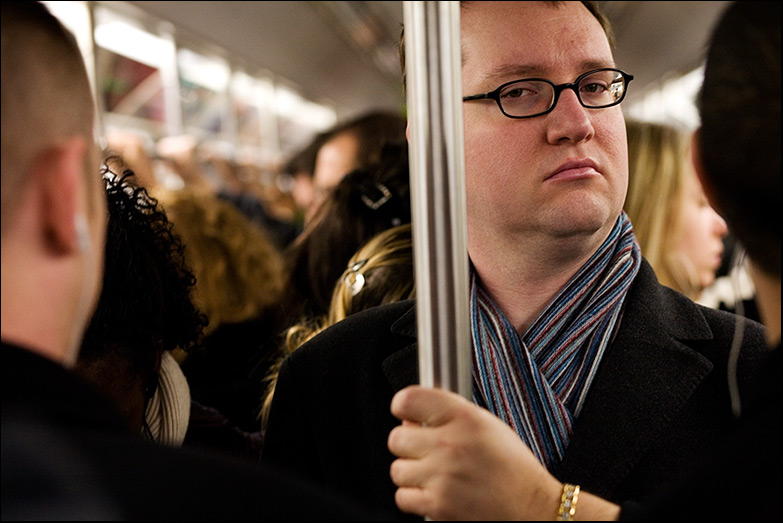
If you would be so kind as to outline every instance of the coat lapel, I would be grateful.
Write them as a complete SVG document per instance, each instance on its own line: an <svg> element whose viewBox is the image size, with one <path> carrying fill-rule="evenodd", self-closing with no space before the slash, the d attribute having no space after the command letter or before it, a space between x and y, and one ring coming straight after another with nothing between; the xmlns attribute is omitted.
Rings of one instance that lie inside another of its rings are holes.
<svg viewBox="0 0 783 523"><path fill-rule="evenodd" d="M382 363L383 371L393 388L395 393L406 386L419 383L417 340L416 309L415 304L391 325L390 332L396 335L406 336L411 339L411 343L388 357Z"/></svg>
<svg viewBox="0 0 783 523"><path fill-rule="evenodd" d="M650 267L645 263L628 297L621 326L614 341L605 353L582 410L574 426L574 433L556 474L562 478L579 478L583 484L602 485L605 490L594 493L611 497L667 424L673 412L677 412L690 398L693 392L712 370L711 361L683 344L681 340L710 339L712 335L705 319L694 303L684 297L658 285Z"/></svg>

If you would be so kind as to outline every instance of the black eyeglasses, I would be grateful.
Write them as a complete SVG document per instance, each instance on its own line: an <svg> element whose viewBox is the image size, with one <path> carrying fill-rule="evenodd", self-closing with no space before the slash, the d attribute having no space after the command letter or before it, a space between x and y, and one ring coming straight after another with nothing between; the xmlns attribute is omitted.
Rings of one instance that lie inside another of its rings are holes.
<svg viewBox="0 0 783 523"><path fill-rule="evenodd" d="M634 77L618 69L604 68L587 72L579 76L574 82L557 85L548 80L536 78L517 80L503 84L494 91L463 97L464 102L485 99L493 99L504 115L510 118L529 118L546 114L554 109L561 93L566 89L573 90L582 106L586 108L598 109L614 106L622 102L626 94L628 85Z"/></svg>

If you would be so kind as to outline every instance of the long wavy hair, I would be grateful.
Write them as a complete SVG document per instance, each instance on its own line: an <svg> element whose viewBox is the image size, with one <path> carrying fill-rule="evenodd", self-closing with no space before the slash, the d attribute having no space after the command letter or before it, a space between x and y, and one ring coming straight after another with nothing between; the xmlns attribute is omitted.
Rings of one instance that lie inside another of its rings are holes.
<svg viewBox="0 0 783 523"><path fill-rule="evenodd" d="M624 209L632 222L635 235L643 255L651 265L661 283L694 299L698 297L702 290L699 278L686 258L678 252L676 241L688 226L682 215L685 196L685 184L689 166L689 136L685 131L675 127L658 123L628 120L627 125L629 167L629 184Z"/></svg>
<svg viewBox="0 0 783 523"><path fill-rule="evenodd" d="M260 415L262 426L265 426L280 368L284 359L305 343L325 329L353 314L371 307L412 298L415 294L412 236L410 222L386 230L373 237L352 256L333 290L329 309L326 315L312 319L305 319L287 329L284 346L281 354L271 367L266 379L267 391L263 399Z"/></svg>

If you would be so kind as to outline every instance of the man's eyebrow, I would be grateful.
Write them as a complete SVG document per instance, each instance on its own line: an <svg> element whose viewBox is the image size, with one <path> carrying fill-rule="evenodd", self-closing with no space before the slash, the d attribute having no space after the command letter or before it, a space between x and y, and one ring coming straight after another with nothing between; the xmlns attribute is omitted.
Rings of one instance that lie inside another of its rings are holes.
<svg viewBox="0 0 783 523"><path fill-rule="evenodd" d="M483 76L482 82L487 81L498 82L516 78L522 79L535 77L547 79L547 68L543 66L530 64L507 64L499 67L489 72ZM611 61L585 61L580 64L580 74L594 69L607 68L614 68L615 64Z"/></svg>
<svg viewBox="0 0 783 523"><path fill-rule="evenodd" d="M509 64L497 68L487 73L483 78L487 80L494 80L503 79L511 77L525 77L540 76L543 74L544 68L533 65Z"/></svg>

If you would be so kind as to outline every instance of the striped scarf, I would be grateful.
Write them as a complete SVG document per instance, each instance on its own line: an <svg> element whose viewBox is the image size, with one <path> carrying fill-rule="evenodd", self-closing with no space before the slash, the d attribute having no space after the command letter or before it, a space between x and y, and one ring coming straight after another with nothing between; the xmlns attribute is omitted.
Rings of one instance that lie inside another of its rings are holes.
<svg viewBox="0 0 783 523"><path fill-rule="evenodd" d="M474 401L492 412L508 423L530 447L539 460L551 471L558 465L569 442L573 423L579 413L604 351L614 334L628 289L640 267L641 256L628 216L623 212L606 241L560 291L521 337L507 318L477 282L475 272L471 272L470 295L473 359Z"/></svg>

